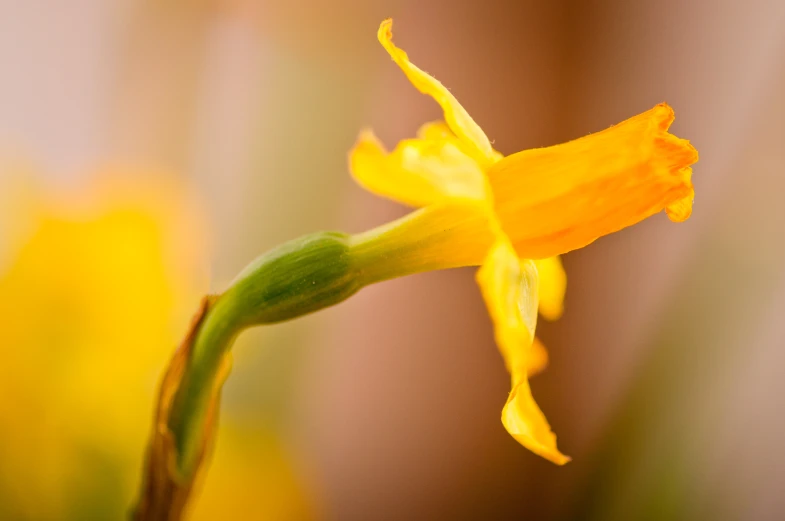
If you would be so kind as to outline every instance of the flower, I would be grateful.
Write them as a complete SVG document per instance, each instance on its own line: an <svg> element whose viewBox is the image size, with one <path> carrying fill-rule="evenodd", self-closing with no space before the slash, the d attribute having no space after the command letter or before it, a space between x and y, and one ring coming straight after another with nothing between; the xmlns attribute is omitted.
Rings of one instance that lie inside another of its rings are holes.
<svg viewBox="0 0 785 521"><path fill-rule="evenodd" d="M567 279L557 255L585 246L600 236L622 229L664 209L675 222L689 218L693 196L690 165L697 160L697 152L689 143L666 132L675 116L665 103L604 131L565 144L504 156L493 149L486 135L443 85L411 63L405 52L393 45L390 19L380 25L378 39L414 85L442 105L445 122L428 123L421 128L416 139L404 140L389 154L370 131L363 131L349 155L350 168L357 181L372 192L420 208L407 216L364 233L318 232L284 243L253 260L221 294L208 296L165 374L162 384L137 515L140 520L155 515L179 516L189 499L191 488L214 442L214 426L226 365L234 340L246 328L289 320L337 304L369 284L423 271L481 265L477 279L495 327L496 340L512 378L512 389L501 416L507 431L525 447L559 465L570 460L556 448L556 438L532 396L527 379L547 365L547 352L534 336L538 312L550 320L561 316Z"/></svg>
<svg viewBox="0 0 785 521"><path fill-rule="evenodd" d="M534 336L538 311L548 320L561 316L566 280L558 255L587 245L599 237L620 230L663 210L676 222L689 218L694 194L690 166L698 160L697 152L687 141L667 133L675 112L664 103L603 131L564 144L519 152L506 157L494 150L488 137L449 91L440 82L414 65L405 53L392 42L392 20L384 20L378 30L378 40L416 88L435 99L444 111L444 121L422 125L416 138L402 141L388 153L370 130L362 131L349 156L351 172L360 185L372 192L421 209L402 221L357 237L355 250L361 255L365 244L369 251L387 248L389 268L376 266L377 280L400 275L402 265L410 272L470 265L481 265L476 277L495 327L495 337L512 379L512 388L502 412L502 422L510 434L525 447L555 463L563 464L570 460L557 449L555 436L532 396L527 379L547 364L547 353Z"/></svg>

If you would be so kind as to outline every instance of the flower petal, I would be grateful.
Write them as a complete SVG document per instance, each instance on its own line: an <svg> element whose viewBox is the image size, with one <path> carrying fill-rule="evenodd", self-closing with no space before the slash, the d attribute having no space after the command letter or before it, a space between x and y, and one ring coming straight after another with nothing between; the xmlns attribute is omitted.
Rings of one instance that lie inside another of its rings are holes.
<svg viewBox="0 0 785 521"><path fill-rule="evenodd" d="M570 457L563 454L556 448L556 438L542 412L532 397L529 383L525 378L514 385L502 412L502 421L509 433L520 443L533 452L558 465L563 465L570 461Z"/></svg>
<svg viewBox="0 0 785 521"><path fill-rule="evenodd" d="M694 190L691 189L689 195L672 203L666 207L666 212L669 218L674 222L682 222L687 220L691 216L694 197Z"/></svg>
<svg viewBox="0 0 785 521"><path fill-rule="evenodd" d="M667 130L674 118L673 110L666 104L660 104L650 110L603 131L560 145L520 152L504 158L490 168L488 175L499 221L521 257L540 259L585 246L600 237L636 223L667 208L672 219L683 220L689 215L693 191L690 165L698 160L698 153L687 141L669 134Z"/></svg>
<svg viewBox="0 0 785 521"><path fill-rule="evenodd" d="M526 373L528 369L527 355L534 339L537 317L538 293L538 277L536 267L532 261L520 261L512 248L506 240L500 238L491 249L476 276L495 327L495 336L508 370L515 380Z"/></svg>
<svg viewBox="0 0 785 521"><path fill-rule="evenodd" d="M536 265L530 260L519 261L512 247L506 239L499 239L476 276L495 327L495 337L512 377L512 390L502 413L502 421L506 429L518 442L539 455L557 464L563 464L570 460L556 448L556 437L551 431L547 421L531 395L528 377L534 362L532 346L536 324L538 299L538 277Z"/></svg>
<svg viewBox="0 0 785 521"><path fill-rule="evenodd" d="M399 143L392 153L387 153L383 146L371 131L363 131L349 155L350 170L358 183L371 192L411 206L424 206L452 198L485 200L487 196L485 176L477 162L461 151L454 136L443 136L446 127L428 124L421 133L425 138L405 140Z"/></svg>
<svg viewBox="0 0 785 521"><path fill-rule="evenodd" d="M448 139L457 140L457 138L447 124L443 121L434 121L423 124L417 131L417 137L421 139Z"/></svg>
<svg viewBox="0 0 785 521"><path fill-rule="evenodd" d="M531 346L529 354L527 356L527 376L530 378L542 372L547 367L549 360L549 356L547 350L541 341L536 336Z"/></svg>
<svg viewBox="0 0 785 521"><path fill-rule="evenodd" d="M563 305L566 290L567 278L560 257L556 256L535 261L540 278L539 295L539 313L547 320L555 320L561 317L564 309Z"/></svg>
<svg viewBox="0 0 785 521"><path fill-rule="evenodd" d="M493 149L487 136L444 85L409 61L407 53L395 46L392 40L392 19L382 21L377 34L380 42L395 62L403 71L409 80L421 93L431 96L443 109L446 122L455 134L465 145L468 153L482 164L486 166L498 160L499 156Z"/></svg>

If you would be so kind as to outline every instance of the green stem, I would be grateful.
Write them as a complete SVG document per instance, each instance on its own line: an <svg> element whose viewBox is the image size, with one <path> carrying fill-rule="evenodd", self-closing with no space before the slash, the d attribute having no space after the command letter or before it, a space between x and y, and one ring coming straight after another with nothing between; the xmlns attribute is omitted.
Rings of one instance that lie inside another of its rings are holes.
<svg viewBox="0 0 785 521"><path fill-rule="evenodd" d="M361 281L356 264L349 251L349 238L346 234L325 232L309 235L285 244L258 258L241 273L226 292L217 297L210 305L195 337L187 366L174 398L167 424L175 442L179 475L186 478L194 474L204 440L204 429L208 410L215 388L215 382L225 356L241 331L255 325L275 323L297 317L335 304L347 298L361 288Z"/></svg>
<svg viewBox="0 0 785 521"><path fill-rule="evenodd" d="M401 219L367 232L353 236L336 232L315 233L286 243L259 257L241 272L227 291L212 300L194 338L188 362L173 400L167 424L173 437L177 456L177 470L181 479L190 479L194 475L205 440L205 428L208 410L216 388L216 380L225 357L239 333L249 327L292 319L340 303L368 284L420 272L477 264L481 259L468 248L451 249L458 254L444 255L445 251L461 231L454 223L449 212L440 213L438 208L417 211Z"/></svg>

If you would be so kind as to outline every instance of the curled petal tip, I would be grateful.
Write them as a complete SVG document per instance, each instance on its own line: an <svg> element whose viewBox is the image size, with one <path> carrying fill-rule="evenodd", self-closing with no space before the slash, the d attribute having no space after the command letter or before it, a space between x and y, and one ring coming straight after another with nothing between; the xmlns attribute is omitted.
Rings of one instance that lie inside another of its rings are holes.
<svg viewBox="0 0 785 521"><path fill-rule="evenodd" d="M558 458L549 460L561 466L573 460L570 456L562 455Z"/></svg>
<svg viewBox="0 0 785 521"><path fill-rule="evenodd" d="M509 434L522 445L536 454L558 465L564 465L572 459L557 449L556 438L543 414L532 397L528 382L524 379L515 385L502 412L502 422Z"/></svg>
<svg viewBox="0 0 785 521"><path fill-rule="evenodd" d="M670 220L677 223L686 221L691 216L694 197L694 190L689 195L673 203L666 207L666 213Z"/></svg>
<svg viewBox="0 0 785 521"><path fill-rule="evenodd" d="M363 127L358 134L356 141L356 144L360 144L368 141L377 142L379 141L372 129L368 127Z"/></svg>
<svg viewBox="0 0 785 521"><path fill-rule="evenodd" d="M392 18L387 18L381 22L377 34L379 41L384 44L387 40L388 41L392 39L392 25L393 21Z"/></svg>
<svg viewBox="0 0 785 521"><path fill-rule="evenodd" d="M675 111L668 103L663 102L655 106L653 110L656 119L658 123L658 127L663 130L668 130L675 119Z"/></svg>

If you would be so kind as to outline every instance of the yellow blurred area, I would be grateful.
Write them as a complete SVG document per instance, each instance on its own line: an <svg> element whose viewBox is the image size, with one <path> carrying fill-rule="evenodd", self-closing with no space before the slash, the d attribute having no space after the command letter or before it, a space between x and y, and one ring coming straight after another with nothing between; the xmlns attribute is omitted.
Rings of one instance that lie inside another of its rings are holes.
<svg viewBox="0 0 785 521"><path fill-rule="evenodd" d="M6 264L0 275L0 307L3 362L0 366L0 513L4 519L122 518L139 486L142 455L151 426L155 387L188 319L192 306L207 289L207 232L203 211L183 185L162 172L102 171L86 188L64 194L46 194L25 171L16 171L4 182L16 185L12 219L4 220ZM198 519L214 519L220 511L253 512L257 505L281 505L268 519L302 518L306 508L282 447L272 434L238 442L227 432L228 451L211 478L218 484L201 500ZM13 223L24 223L24 229L15 229Z"/></svg>
<svg viewBox="0 0 785 521"><path fill-rule="evenodd" d="M56 518L104 489L104 494L117 486L127 491L123 495L107 493L106 502L120 502L134 486L140 446L149 427L154 384L176 338L188 304L205 284L205 232L195 212L186 208L186 200L161 180L136 181L124 188L107 172L107 184L60 199L29 189L26 200L17 200L14 218L26 224L24 236L4 248L11 254L0 277L0 314L3 318L2 342L4 362L0 368L0 450L3 454L2 510L37 518ZM32 183L29 179L12 178L7 182Z"/></svg>

